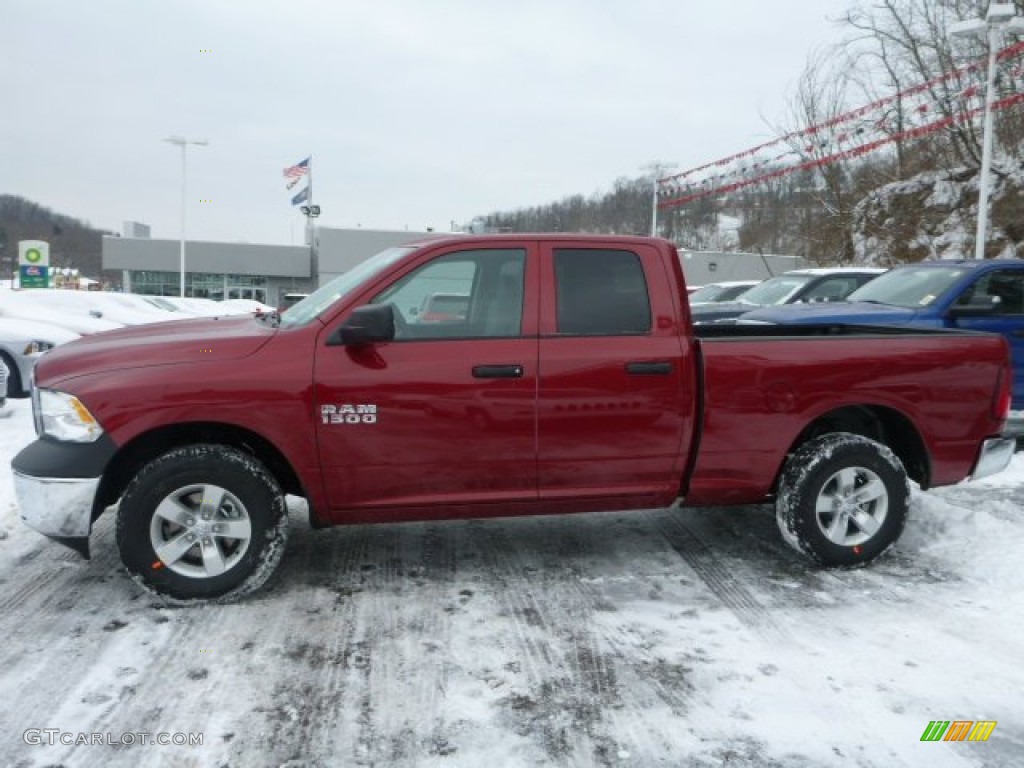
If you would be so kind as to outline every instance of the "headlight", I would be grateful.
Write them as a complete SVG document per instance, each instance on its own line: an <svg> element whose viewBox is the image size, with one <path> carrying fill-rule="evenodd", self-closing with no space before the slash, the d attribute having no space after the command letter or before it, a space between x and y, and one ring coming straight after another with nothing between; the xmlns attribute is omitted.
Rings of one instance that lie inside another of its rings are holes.
<svg viewBox="0 0 1024 768"><path fill-rule="evenodd" d="M33 340L28 343L25 348L23 354L27 356L34 355L40 355L50 350L55 346L53 343L39 340Z"/></svg>
<svg viewBox="0 0 1024 768"><path fill-rule="evenodd" d="M75 397L66 393L53 390L35 389L36 423L37 431L40 436L46 436L60 441L86 443L96 441L104 432L96 420L81 402Z"/></svg>

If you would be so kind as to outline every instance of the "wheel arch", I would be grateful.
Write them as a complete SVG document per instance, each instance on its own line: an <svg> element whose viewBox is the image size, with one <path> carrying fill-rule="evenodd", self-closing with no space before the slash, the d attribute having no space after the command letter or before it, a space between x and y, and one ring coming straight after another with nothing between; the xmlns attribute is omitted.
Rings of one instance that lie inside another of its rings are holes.
<svg viewBox="0 0 1024 768"><path fill-rule="evenodd" d="M271 441L255 432L236 425L216 422L189 422L162 427L143 433L121 447L106 467L97 492L92 514L94 521L105 508L117 501L140 469L155 458L173 449L199 443L226 445L239 449L259 460L277 481L284 493L308 497L296 472L286 457Z"/></svg>
<svg viewBox="0 0 1024 768"><path fill-rule="evenodd" d="M931 469L931 460L923 438L914 423L903 413L890 407L878 405L853 405L838 408L820 415L804 428L789 447L786 456L790 455L807 442L830 432L850 432L876 441L890 448L902 462L909 477L924 489L930 487Z"/></svg>

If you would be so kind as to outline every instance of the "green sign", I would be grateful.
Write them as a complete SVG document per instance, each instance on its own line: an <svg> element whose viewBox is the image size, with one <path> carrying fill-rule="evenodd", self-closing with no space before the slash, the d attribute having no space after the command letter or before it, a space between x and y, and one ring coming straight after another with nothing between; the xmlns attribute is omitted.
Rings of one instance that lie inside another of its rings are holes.
<svg viewBox="0 0 1024 768"><path fill-rule="evenodd" d="M20 286L22 289L31 288L49 288L49 268L44 266L26 266L24 265L20 267Z"/></svg>

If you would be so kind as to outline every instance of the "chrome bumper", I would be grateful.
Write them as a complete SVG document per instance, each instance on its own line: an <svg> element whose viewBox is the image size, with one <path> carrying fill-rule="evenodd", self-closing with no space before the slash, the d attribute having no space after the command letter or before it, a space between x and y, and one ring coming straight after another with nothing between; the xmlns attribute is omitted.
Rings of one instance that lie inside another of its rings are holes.
<svg viewBox="0 0 1024 768"><path fill-rule="evenodd" d="M13 475L15 490L22 520L33 529L70 547L88 557L88 538L91 532L93 504L101 478L50 478L30 476L14 471Z"/></svg>
<svg viewBox="0 0 1024 768"><path fill-rule="evenodd" d="M984 441L977 461L971 475L973 481L1003 471L1011 461L1016 448L1016 438L991 438Z"/></svg>

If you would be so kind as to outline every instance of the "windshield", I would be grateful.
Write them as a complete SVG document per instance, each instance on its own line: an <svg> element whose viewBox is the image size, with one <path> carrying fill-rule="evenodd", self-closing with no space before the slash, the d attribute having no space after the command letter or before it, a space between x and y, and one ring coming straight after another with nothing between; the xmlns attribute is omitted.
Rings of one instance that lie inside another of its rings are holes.
<svg viewBox="0 0 1024 768"><path fill-rule="evenodd" d="M763 306L783 304L808 282L813 279L813 275L782 275L769 279L745 292L738 300L740 304L749 304Z"/></svg>
<svg viewBox="0 0 1024 768"><path fill-rule="evenodd" d="M892 270L878 277L850 294L845 301L852 302L871 302L913 309L929 306L947 291L965 272L964 268L948 267L907 267Z"/></svg>
<svg viewBox="0 0 1024 768"><path fill-rule="evenodd" d="M317 318L337 302L375 277L388 267L413 251L412 247L395 247L384 250L335 278L299 302L290 307L281 315L280 326L286 328L304 325Z"/></svg>
<svg viewBox="0 0 1024 768"><path fill-rule="evenodd" d="M690 294L690 304L697 304L708 301L723 301L734 298L751 286L719 286L714 284L700 288Z"/></svg>

